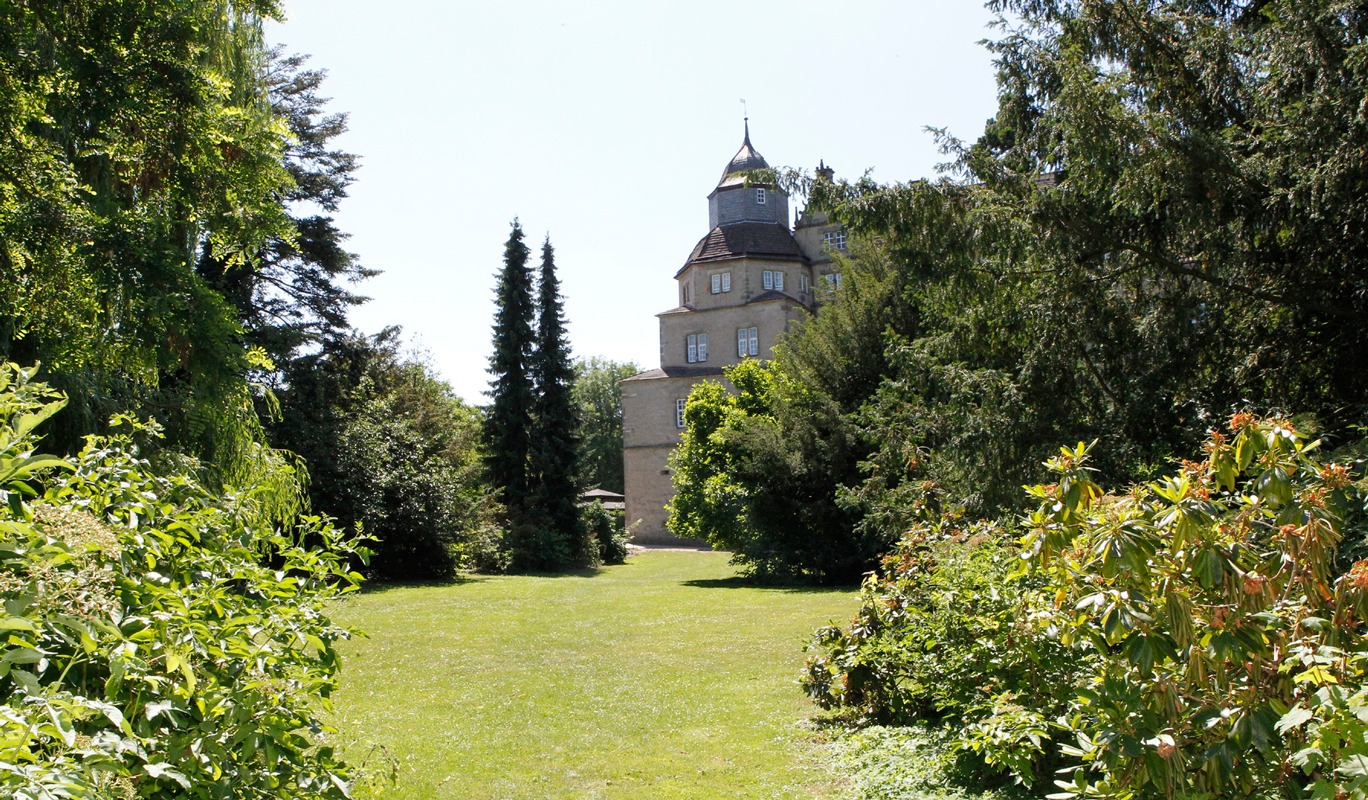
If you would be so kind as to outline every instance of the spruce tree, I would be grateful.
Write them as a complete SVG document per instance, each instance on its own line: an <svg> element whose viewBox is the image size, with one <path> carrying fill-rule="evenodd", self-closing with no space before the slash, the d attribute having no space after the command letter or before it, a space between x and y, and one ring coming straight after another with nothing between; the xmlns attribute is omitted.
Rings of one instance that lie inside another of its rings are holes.
<svg viewBox="0 0 1368 800"><path fill-rule="evenodd" d="M545 551L533 556L542 568L561 568L571 565L587 566L595 563L596 547L592 552L586 547L579 507L578 433L579 423L572 395L574 373L566 334L562 300L555 268L554 251L548 237L543 245L537 306L538 319L536 345L530 370L534 389L532 451L533 494L543 531L540 539Z"/></svg>
<svg viewBox="0 0 1368 800"><path fill-rule="evenodd" d="M532 293L532 274L527 262L530 254L519 221L515 219L505 248L504 266L498 277L493 343L489 371L493 377L489 393L491 401L484 428L486 451L485 460L489 479L507 508L507 519L511 532L527 521L530 497L529 462L534 391L529 367L534 345L533 323L535 310Z"/></svg>

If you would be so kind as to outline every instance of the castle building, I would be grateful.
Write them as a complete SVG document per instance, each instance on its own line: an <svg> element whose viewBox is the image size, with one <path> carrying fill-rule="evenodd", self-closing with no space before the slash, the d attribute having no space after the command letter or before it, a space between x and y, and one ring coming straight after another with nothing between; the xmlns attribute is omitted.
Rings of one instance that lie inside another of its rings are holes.
<svg viewBox="0 0 1368 800"><path fill-rule="evenodd" d="M840 277L829 253L845 249L845 232L822 214L800 214L791 228L788 196L775 185L746 181L746 171L770 167L750 142L747 120L744 141L708 198L709 231L695 246L675 276L680 305L659 314L660 367L622 380L626 520L638 521L633 540L643 544L670 544L682 542L667 531L665 505L674 494L668 459L684 432L684 402L695 384L706 379L724 381L722 368L749 358L768 358L776 337L794 321L815 311L819 285L839 283ZM832 172L822 164L818 177L830 179Z"/></svg>

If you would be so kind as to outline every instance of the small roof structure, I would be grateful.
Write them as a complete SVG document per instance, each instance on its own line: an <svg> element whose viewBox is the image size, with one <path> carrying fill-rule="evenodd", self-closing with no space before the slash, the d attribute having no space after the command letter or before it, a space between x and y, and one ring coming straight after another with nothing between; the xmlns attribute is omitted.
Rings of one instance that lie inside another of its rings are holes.
<svg viewBox="0 0 1368 800"><path fill-rule="evenodd" d="M768 163L754 148L749 139L748 117L745 123L745 133L742 146L728 164L719 182L718 187L737 185L744 183L744 177L738 174L751 170L769 168Z"/></svg>
<svg viewBox="0 0 1368 800"><path fill-rule="evenodd" d="M625 498L623 494L616 493L598 488L583 492L582 500L585 505L600 501L604 508L611 510L625 510Z"/></svg>

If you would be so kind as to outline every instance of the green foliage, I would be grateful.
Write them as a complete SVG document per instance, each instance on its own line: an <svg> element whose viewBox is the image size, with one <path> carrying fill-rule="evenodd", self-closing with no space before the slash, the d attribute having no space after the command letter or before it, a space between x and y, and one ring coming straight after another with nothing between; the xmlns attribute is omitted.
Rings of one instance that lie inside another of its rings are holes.
<svg viewBox="0 0 1368 800"><path fill-rule="evenodd" d="M602 562L596 538L587 532L578 507L581 495L579 417L573 394L574 376L550 237L543 244L536 302L532 297L532 275L520 225L515 219L497 289L493 353L490 360L491 402L484 424L484 457L488 478L503 501L505 528L503 548L510 568L521 571L558 571L573 567L595 567Z"/></svg>
<svg viewBox="0 0 1368 800"><path fill-rule="evenodd" d="M533 424L527 469L533 490L530 505L524 509L541 529L548 543L533 547L515 541L512 554L515 568L549 570L600 565L601 561L598 544L585 530L579 506L582 487L579 464L580 422L572 396L573 370L553 249L548 236L543 245L538 284L536 343L528 366L535 394L531 412Z"/></svg>
<svg viewBox="0 0 1368 800"><path fill-rule="evenodd" d="M575 362L572 395L580 420L581 446L579 458L585 486L620 493L624 490L622 403L620 381L639 372L637 365L595 357L588 359L579 359Z"/></svg>
<svg viewBox="0 0 1368 800"><path fill-rule="evenodd" d="M497 508L485 480L479 440L483 415L460 400L423 362L400 356L396 330L369 339L357 336L333 339L318 354L290 362L285 373L289 385L280 395L281 419L272 432L277 443L302 455L310 464L313 480L310 486L313 508L336 519L345 530L359 526L375 543L371 570L385 578L450 578L458 568L497 569L503 562L495 519Z"/></svg>
<svg viewBox="0 0 1368 800"><path fill-rule="evenodd" d="M131 431L91 441L38 496L30 475L12 472L4 489L10 500L0 521L0 597L6 638L0 650L0 786L10 797L134 797L345 798L353 772L332 750L322 718L340 666L335 646L348 632L328 619L326 608L360 579L347 568L349 545L329 526L310 516L281 528L253 492L215 497L186 475L160 474L138 454L135 438L156 433L125 420ZM31 420L55 410L52 393L29 380L31 373L9 368L3 400L4 459L32 458Z"/></svg>
<svg viewBox="0 0 1368 800"><path fill-rule="evenodd" d="M967 527L985 538L968 552L927 542L927 531L963 535L944 523L914 528L883 576L867 582L859 614L848 630L819 630L804 684L822 704L871 716L939 718L952 728L961 747L1031 783L1063 763L1062 797L1366 796L1361 766L1368 751L1363 725L1366 647L1361 628L1368 608L1368 560L1339 575L1334 567L1343 509L1362 505L1346 467L1316 458L1317 442L1309 443L1286 421L1235 414L1228 433L1211 432L1202 461L1184 461L1176 474L1111 495L1094 482L1090 445L1062 449L1048 464L1056 482L1028 488L1040 505L1020 522L1020 565L1008 573L1000 536L985 524Z"/></svg>
<svg viewBox="0 0 1368 800"><path fill-rule="evenodd" d="M736 390L733 394L720 383L705 381L695 386L685 406L686 429L681 444L670 457L676 495L670 500L668 526L676 535L700 540L733 553L735 561L763 579L851 583L874 563L889 542L855 530L851 518L835 504L836 475L854 471L852 443L841 437L841 423L823 399L791 382L777 363L748 360L725 370Z"/></svg>
<svg viewBox="0 0 1368 800"><path fill-rule="evenodd" d="M527 263L530 254L519 222L515 220L505 249L504 262L496 292L496 313L489 371L493 378L489 393L491 401L484 425L485 459L490 483L496 487L512 518L517 518L521 505L532 495L529 470L534 392L529 366L535 341L533 328L535 309L532 293L532 275Z"/></svg>
<svg viewBox="0 0 1368 800"><path fill-rule="evenodd" d="M629 551L630 533L626 530L624 514L620 511L610 511L600 502L596 501L585 506L583 510L584 526L597 548L597 557L593 566L624 564Z"/></svg>
<svg viewBox="0 0 1368 800"><path fill-rule="evenodd" d="M1363 417L1368 336L1358 321L1368 311L1362 180L1368 125L1359 103L1368 80L1363 59L1365 10L1357 4L1332 0L1245 3L996 0L988 5L1005 15L991 48L999 71L999 109L982 138L971 144L942 136L955 180L877 186L869 182L812 182L813 202L886 251L902 288L895 301L916 318L916 331L891 339L884 388L860 424L878 448L866 486L850 498L864 514L883 514L898 505L880 498L905 480L898 465L916 452L916 480L934 480L974 513L993 516L1020 510L1016 488L1059 441L1099 441L1098 465L1122 482L1149 478L1173 452L1188 452L1223 412L1247 404L1309 412L1328 435L1344 442ZM833 380L802 375L804 386Z"/></svg>
<svg viewBox="0 0 1368 800"><path fill-rule="evenodd" d="M272 235L252 260L230 263L206 253L197 264L197 272L233 306L248 345L261 347L278 366L317 346L321 341L348 333L348 310L366 300L343 287L342 282L356 283L377 273L364 267L344 247L347 235L337 228L330 214L337 210L358 165L356 156L333 148L333 140L346 131L346 114L325 114L326 101L318 93L325 77L324 71L305 68L308 56L286 55L277 46L268 53L261 80L274 115L288 127L289 138L281 157L292 183L280 196L291 226L286 235Z"/></svg>
<svg viewBox="0 0 1368 800"><path fill-rule="evenodd" d="M1082 764L1064 791L1083 795L1127 789L1224 795L1307 790L1338 785L1364 797L1363 785L1354 786L1358 759L1368 752L1368 739L1329 737L1315 756L1300 754L1306 721L1326 723L1339 712L1328 688L1353 694L1363 683L1361 630L1368 563L1336 578L1332 567L1350 475L1343 466L1323 463L1287 420L1261 420L1243 413L1232 416L1229 434L1211 433L1202 462L1184 462L1181 473L1108 499L1091 479L1085 447L1064 451L1049 463L1059 482L1030 490L1042 503L1024 522L1028 566L1051 583L1059 610L1049 620L1065 643L1076 642L1101 655L1063 724L1078 740L1064 751ZM1292 766L1309 776L1301 787Z"/></svg>
<svg viewBox="0 0 1368 800"><path fill-rule="evenodd" d="M845 630L833 625L816 631L802 682L806 692L823 708L836 710L855 723L945 722L956 734L957 746L978 753L983 762L1035 782L1049 775L1050 762L1042 758L1050 744L1052 721L1066 710L1083 663L1079 650L1060 644L1034 621L1045 603L1037 586L1009 579L1019 560L1001 527L987 522L966 523L946 516L915 524L884 562L883 571L866 579L856 616Z"/></svg>
<svg viewBox="0 0 1368 800"><path fill-rule="evenodd" d="M57 449L71 453L114 412L133 411L162 420L170 442L202 459L218 483L248 485L281 470L280 458L264 451L245 375L260 362L241 345L233 307L196 272L202 258L245 270L268 241L292 238L282 199L292 180L282 160L288 134L270 105L262 78L266 57L261 44L261 19L280 13L275 2L100 0L75 7L59 4L7 4L0 14L0 241L0 353L11 360L46 363L52 381L68 392L72 405L52 429Z"/></svg>
<svg viewBox="0 0 1368 800"><path fill-rule="evenodd" d="M973 774L957 753L953 738L943 730L919 725L899 727L872 726L843 732L828 745L833 768L847 781L851 800L1008 800L1033 797L1030 793L1013 786L985 786L980 776Z"/></svg>

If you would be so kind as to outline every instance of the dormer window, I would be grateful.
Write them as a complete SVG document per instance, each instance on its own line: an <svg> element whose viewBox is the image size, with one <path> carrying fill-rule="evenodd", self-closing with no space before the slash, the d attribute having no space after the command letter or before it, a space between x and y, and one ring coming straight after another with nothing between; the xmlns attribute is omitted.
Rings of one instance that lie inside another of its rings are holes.
<svg viewBox="0 0 1368 800"><path fill-rule="evenodd" d="M845 230L838 230L825 233L823 239L824 245L831 248L839 250L847 250L847 239Z"/></svg>
<svg viewBox="0 0 1368 800"><path fill-rule="evenodd" d="M765 205L767 201L767 196L766 189L762 188L756 188L756 203L759 205Z"/></svg>

